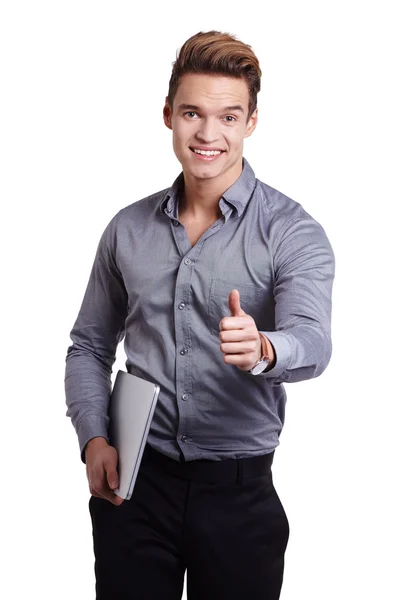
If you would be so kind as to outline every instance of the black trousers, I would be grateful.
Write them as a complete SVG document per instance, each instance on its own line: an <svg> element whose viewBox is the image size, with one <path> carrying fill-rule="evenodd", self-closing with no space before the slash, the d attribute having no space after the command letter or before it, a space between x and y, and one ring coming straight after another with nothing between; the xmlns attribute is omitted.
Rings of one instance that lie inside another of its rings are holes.
<svg viewBox="0 0 400 600"><path fill-rule="evenodd" d="M289 536L289 523L283 507L274 487L271 468L273 453L247 459L216 461L201 460L187 462L170 460L147 445L144 454L131 499L116 507L106 500L91 496L89 503L93 532L97 600L182 600L184 576L187 569L187 600L279 600L284 568L284 556Z"/></svg>

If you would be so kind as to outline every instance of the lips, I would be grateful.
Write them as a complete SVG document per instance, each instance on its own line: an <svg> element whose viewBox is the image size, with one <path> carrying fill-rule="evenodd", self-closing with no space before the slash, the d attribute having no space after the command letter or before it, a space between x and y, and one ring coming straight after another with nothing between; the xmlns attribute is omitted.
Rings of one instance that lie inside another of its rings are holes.
<svg viewBox="0 0 400 600"><path fill-rule="evenodd" d="M201 147L195 146L197 147L189 147L192 151L193 152L195 151L193 150L210 151L224 152L225 151L219 148L204 147L200 146Z"/></svg>
<svg viewBox="0 0 400 600"><path fill-rule="evenodd" d="M194 155L196 161L197 160L198 160L202 162L210 162L218 160L225 152L225 151L217 149L205 149L196 147L195 149L197 150L212 151L210 150L216 151L219 153L217 154L212 154L208 155L199 153L194 151L194 148L190 147L191 150Z"/></svg>

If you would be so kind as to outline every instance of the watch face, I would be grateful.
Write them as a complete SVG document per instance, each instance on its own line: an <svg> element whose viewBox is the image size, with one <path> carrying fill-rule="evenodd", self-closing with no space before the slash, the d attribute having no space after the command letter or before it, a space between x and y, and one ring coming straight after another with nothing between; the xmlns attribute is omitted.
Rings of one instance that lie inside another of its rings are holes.
<svg viewBox="0 0 400 600"><path fill-rule="evenodd" d="M269 361L270 360L267 359L263 360L252 369L252 374L256 375L262 373L267 367L269 363Z"/></svg>

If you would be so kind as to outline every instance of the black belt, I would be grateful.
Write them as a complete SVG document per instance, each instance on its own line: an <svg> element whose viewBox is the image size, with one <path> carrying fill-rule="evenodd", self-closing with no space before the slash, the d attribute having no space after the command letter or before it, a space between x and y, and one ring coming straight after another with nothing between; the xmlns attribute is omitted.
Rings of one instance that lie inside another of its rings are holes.
<svg viewBox="0 0 400 600"><path fill-rule="evenodd" d="M199 459L187 462L177 461L155 450L147 443L142 457L142 463L151 462L158 464L166 471L178 477L194 481L208 483L215 483L232 481L236 480L240 482L244 479L269 474L273 463L274 451L269 453L249 458L235 459L226 459L218 461L203 459Z"/></svg>

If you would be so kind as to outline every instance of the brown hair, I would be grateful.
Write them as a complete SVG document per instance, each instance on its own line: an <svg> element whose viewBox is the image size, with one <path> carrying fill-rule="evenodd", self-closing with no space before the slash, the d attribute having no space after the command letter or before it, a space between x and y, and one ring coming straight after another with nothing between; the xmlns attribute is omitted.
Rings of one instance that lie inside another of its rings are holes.
<svg viewBox="0 0 400 600"><path fill-rule="evenodd" d="M208 32L199 32L188 39L181 48L174 63L169 83L168 102L171 108L181 77L187 73L216 74L245 79L247 83L250 94L248 120L257 106L257 95L260 90L261 69L258 60L251 47L238 40L235 36L213 30Z"/></svg>

